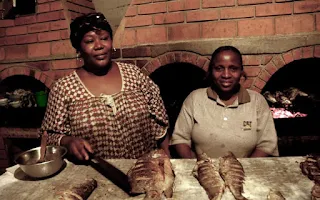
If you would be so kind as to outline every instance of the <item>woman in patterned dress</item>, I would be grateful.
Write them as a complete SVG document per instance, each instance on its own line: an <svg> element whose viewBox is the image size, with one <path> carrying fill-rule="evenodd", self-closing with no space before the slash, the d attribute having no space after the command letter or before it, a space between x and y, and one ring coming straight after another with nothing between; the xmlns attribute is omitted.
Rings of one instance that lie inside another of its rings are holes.
<svg viewBox="0 0 320 200"><path fill-rule="evenodd" d="M68 75L56 81L50 91L47 108L41 129L49 131L48 144L67 146L70 154L81 160L89 159L88 152L93 153L103 158L122 158L135 159L159 146L169 154L167 133L168 122L166 111L157 86L150 78L142 73L139 68L133 65L111 61L112 49L112 30L102 13L92 13L76 18L70 25L71 32L70 39L73 46L83 59L84 65Z"/></svg>

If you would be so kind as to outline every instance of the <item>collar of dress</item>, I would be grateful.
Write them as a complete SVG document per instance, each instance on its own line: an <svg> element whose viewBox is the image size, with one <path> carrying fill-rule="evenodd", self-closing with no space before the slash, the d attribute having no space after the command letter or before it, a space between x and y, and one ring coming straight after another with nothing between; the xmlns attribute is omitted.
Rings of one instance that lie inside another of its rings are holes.
<svg viewBox="0 0 320 200"><path fill-rule="evenodd" d="M238 95L238 103L241 104L247 103L250 102L250 96L248 92L244 87L240 86L240 89ZM209 98L215 100L216 102L218 98L218 94L210 87L208 87L207 90L207 94Z"/></svg>

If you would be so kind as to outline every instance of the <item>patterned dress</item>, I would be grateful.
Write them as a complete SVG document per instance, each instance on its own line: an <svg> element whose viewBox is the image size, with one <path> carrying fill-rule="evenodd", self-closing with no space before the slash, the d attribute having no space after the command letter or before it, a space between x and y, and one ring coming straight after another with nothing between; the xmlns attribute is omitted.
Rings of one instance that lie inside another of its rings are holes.
<svg viewBox="0 0 320 200"><path fill-rule="evenodd" d="M168 125L168 121L165 108L157 86L149 77L144 75L137 66L121 63L117 63L122 77L122 88L120 92L110 95L101 94L100 96L94 96L84 85L75 71L69 75L60 79L55 83L50 91L47 108L42 125L41 130L47 130L54 133L49 134L48 140L48 144L59 145L59 140L66 135L82 138L88 141L97 155L107 159L112 158L130 158L135 159L155 148L157 144L157 140L165 136Z"/></svg>

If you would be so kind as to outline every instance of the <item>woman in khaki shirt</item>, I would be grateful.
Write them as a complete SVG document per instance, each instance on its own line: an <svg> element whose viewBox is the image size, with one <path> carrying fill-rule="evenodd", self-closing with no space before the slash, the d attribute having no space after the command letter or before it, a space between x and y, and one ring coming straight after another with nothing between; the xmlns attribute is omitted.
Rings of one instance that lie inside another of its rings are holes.
<svg viewBox="0 0 320 200"><path fill-rule="evenodd" d="M254 91L243 88L240 84L240 79L244 74L241 53L235 47L229 46L224 46L217 49L212 55L208 71L208 79L211 84L209 88L203 88L193 91L185 100L177 120L175 126L171 141L180 157L185 158L194 158L196 153L192 150L199 148L211 157L219 157L223 155L228 151L232 151L237 157L253 157L278 156L277 137L272 116L267 103L262 95Z"/></svg>

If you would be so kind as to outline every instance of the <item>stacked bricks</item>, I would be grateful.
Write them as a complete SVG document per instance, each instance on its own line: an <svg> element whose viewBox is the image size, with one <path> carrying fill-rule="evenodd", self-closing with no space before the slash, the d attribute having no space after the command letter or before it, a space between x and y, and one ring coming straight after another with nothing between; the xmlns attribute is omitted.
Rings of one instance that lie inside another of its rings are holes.
<svg viewBox="0 0 320 200"><path fill-rule="evenodd" d="M132 0L131 4L127 10L125 17L125 28L120 39L116 43L121 45L121 47L135 46L143 44L150 44L180 41L186 41L211 38L235 38L268 36L320 32L320 0L314 0L291 1L285 0L173 0L169 1L161 0Z"/></svg>

